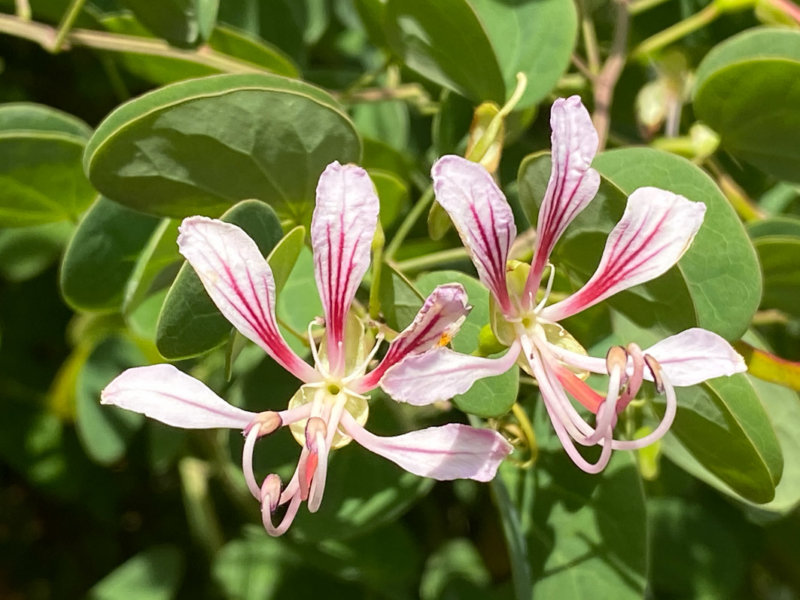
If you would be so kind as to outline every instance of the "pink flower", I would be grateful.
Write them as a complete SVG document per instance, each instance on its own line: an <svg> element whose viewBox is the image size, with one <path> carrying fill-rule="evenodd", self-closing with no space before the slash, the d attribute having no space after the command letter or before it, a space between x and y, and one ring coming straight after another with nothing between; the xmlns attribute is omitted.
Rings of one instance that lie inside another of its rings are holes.
<svg viewBox="0 0 800 600"><path fill-rule="evenodd" d="M557 323L620 291L660 276L678 261L691 243L703 221L705 206L670 192L650 187L637 189L630 195L622 218L610 234L596 272L583 287L562 301L546 305L555 268L548 263L552 250L567 226L596 194L601 177L590 166L599 144L588 113L577 96L557 100L552 109L552 172L538 218L537 235L532 264L508 268L507 256L517 234L512 213L500 189L482 166L456 156L443 156L432 169L436 199L450 216L472 258L481 281L489 288L495 305L493 328L498 339L511 349L500 361L507 365L510 357L518 357L520 366L535 377L556 434L573 461L584 471L597 473L607 465L612 449L640 449L665 435L677 410L674 386L688 386L715 377L745 371L744 361L723 338L709 331L693 328L671 337L644 351L634 344L612 348L605 359L588 357L579 343ZM415 391L402 384L402 394L394 388L394 378L417 381L420 385L467 389L475 379L485 376L491 365L471 373L469 360L444 348L420 357L411 357L384 381L384 387L398 398ZM657 391L666 395L666 411L658 427L650 435L631 441L612 438L618 415L637 394L644 378L655 382ZM592 390L577 373L599 373L609 376L605 396ZM603 446L599 459L591 464L577 451L575 444ZM570 401L570 396L596 415L593 426L586 422ZM550 271L544 297L537 302L537 292L548 267ZM445 362L458 379L439 374Z"/></svg>
<svg viewBox="0 0 800 600"><path fill-rule="evenodd" d="M261 503L264 527L273 536L286 532L304 500L312 513L318 509L324 492L329 451L354 441L415 474L440 480L467 478L490 481L511 447L498 432L454 423L390 437L375 436L364 429L369 409L366 393L382 385L383 380L411 356L423 357L451 338L469 311L465 290L458 284L440 286L431 293L411 324L394 339L376 368L367 371L381 341L380 336L367 354L360 339L356 347L347 347L346 327L360 326L347 318L357 288L369 265L371 241L377 225L379 202L367 173L358 167L333 162L320 177L311 232L316 279L324 310L325 338L318 349L310 332L317 322L309 323L309 338L315 365L311 366L292 351L278 329L275 314L275 286L271 270L255 244L239 227L203 217L190 217L182 223L177 244L222 314L245 336L263 348L277 362L303 383L285 411L254 413L231 406L202 383L167 364L128 369L109 384L102 393L102 402L132 410L179 428L241 428L246 436L242 460L244 476L251 493ZM297 468L285 488L276 474L270 474L259 486L251 465L256 439L269 434L287 425L302 448ZM286 507L277 526L272 522L280 506ZM427 403L430 399L418 398L416 404Z"/></svg>

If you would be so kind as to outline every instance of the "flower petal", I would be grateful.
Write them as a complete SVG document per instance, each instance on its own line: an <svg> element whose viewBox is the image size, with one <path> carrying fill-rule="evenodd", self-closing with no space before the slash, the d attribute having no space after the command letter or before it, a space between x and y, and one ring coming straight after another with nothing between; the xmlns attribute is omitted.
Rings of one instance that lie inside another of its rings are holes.
<svg viewBox="0 0 800 600"><path fill-rule="evenodd" d="M726 340L714 333L700 328L693 328L664 339L643 352L653 356L667 374L671 384L680 387L690 386L712 378L727 376L747 371L747 367L743 359ZM645 368L645 378L652 380L650 373Z"/></svg>
<svg viewBox="0 0 800 600"><path fill-rule="evenodd" d="M434 165L432 171L436 200L448 213L475 265L480 279L490 290L504 312L509 313L512 309L506 285L506 262L511 245L517 235L512 212L503 194L485 168L481 165L454 155L441 157Z"/></svg>
<svg viewBox="0 0 800 600"><path fill-rule="evenodd" d="M343 370L345 357L342 349L346 316L359 285L369 265L371 244L377 225L379 201L372 183L366 171L354 165L342 165L333 161L320 176L316 192L316 205L311 226L311 237L315 262L315 275L324 310L327 330L327 354L331 372L337 374Z"/></svg>
<svg viewBox="0 0 800 600"><path fill-rule="evenodd" d="M410 354L420 354L437 345L446 345L455 334L470 310L466 292L461 284L454 283L437 286L425 301L411 324L393 340L386 354L378 366L355 385L360 394L375 388L388 369Z"/></svg>
<svg viewBox="0 0 800 600"><path fill-rule="evenodd" d="M579 290L566 299L543 309L542 317L549 320L558 321L577 313L624 289L649 281L661 275L676 263L687 249L702 224L706 208L703 203L692 202L681 196L658 188L647 187L637 189L630 196L622 218L609 235L599 266L590 280Z"/></svg>
<svg viewBox="0 0 800 600"><path fill-rule="evenodd" d="M182 222L178 243L180 251L194 269L212 300L223 315L246 337L260 346L275 360L299 379L307 382L319 379L316 371L291 350L280 333L275 318L275 285L271 270L254 241L242 230L235 225L202 217L189 217Z"/></svg>
<svg viewBox="0 0 800 600"><path fill-rule="evenodd" d="M526 296L534 298L545 266L556 243L568 225L596 195L600 181L600 175L590 166L598 148L598 136L587 110L582 104L579 95L565 99L561 98L555 101L551 110L552 167L547 189L539 211L534 261L526 284Z"/></svg>
<svg viewBox="0 0 800 600"><path fill-rule="evenodd" d="M243 429L258 415L230 405L199 381L168 364L129 368L112 381L101 393L101 403L113 405L142 414L171 426L192 429L222 428Z"/></svg>
<svg viewBox="0 0 800 600"><path fill-rule="evenodd" d="M459 353L444 347L434 348L422 354L409 356L388 370L380 383L382 389L395 400L418 406L426 405L438 401L448 399L465 392L479 379L504 373L513 367L519 352L519 346L516 341L504 356L496 359L477 357Z"/></svg>
<svg viewBox="0 0 800 600"><path fill-rule="evenodd" d="M380 437L368 432L355 422L350 416L346 414L341 423L353 439L369 450L392 461L413 474L440 480L449 480L467 478L479 481L489 481L493 479L501 462L512 450L511 445L498 433L492 430L476 428L460 424L452 424L420 430L393 437Z"/></svg>

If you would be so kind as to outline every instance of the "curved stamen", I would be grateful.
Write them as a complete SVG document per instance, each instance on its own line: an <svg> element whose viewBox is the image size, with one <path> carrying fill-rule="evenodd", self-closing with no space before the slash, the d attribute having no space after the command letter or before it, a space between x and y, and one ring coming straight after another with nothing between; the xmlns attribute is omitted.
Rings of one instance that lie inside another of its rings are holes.
<svg viewBox="0 0 800 600"><path fill-rule="evenodd" d="M613 346L608 352L606 361L609 374L608 390L605 401L601 405L598 410L595 428L595 432L587 437L582 443L589 445L597 444L602 439L606 438L611 439L616 418L616 408L622 379L628 359L626 350L620 346Z"/></svg>
<svg viewBox="0 0 800 600"><path fill-rule="evenodd" d="M375 339L375 344L366 358L358 367L354 369L352 373L341 380L342 385L345 386L352 381L363 376L366 372L371 362L379 349L381 344L384 339L384 335L383 332L378 332Z"/></svg>
<svg viewBox="0 0 800 600"><path fill-rule="evenodd" d="M261 500L261 488L258 484L255 477L253 467L253 456L255 443L260 435L259 427L251 427L249 431L247 432L242 454L242 468L246 483L251 493L257 500Z"/></svg>
<svg viewBox="0 0 800 600"><path fill-rule="evenodd" d="M624 449L629 450L642 448L655 442L665 435L673 423L677 410L677 401L675 391L666 374L657 362L649 355L645 355L644 359L656 382L656 388L661 388L661 392L665 394L666 398L665 414L658 426L649 434L639 439L627 441L614 441L614 448Z"/></svg>
<svg viewBox="0 0 800 600"><path fill-rule="evenodd" d="M617 414L620 414L636 396L640 388L643 381L644 357L642 350L636 343L629 343L627 347L627 351L632 363L632 369L628 377L625 389L617 403Z"/></svg>
<svg viewBox="0 0 800 600"><path fill-rule="evenodd" d="M549 268L548 281L542 300L535 306L534 313L538 314L544 307L546 304L552 289L555 273L555 268L553 264L548 262L545 268ZM529 298L529 304L532 305L534 296ZM535 294L535 291L529 293Z"/></svg>
<svg viewBox="0 0 800 600"><path fill-rule="evenodd" d="M301 501L301 497L297 494L293 495L279 526L275 527L272 522L272 515L273 511L270 508L269 503L265 502L262 503L262 521L265 528L269 535L276 537L283 535L287 531L294 519L298 511Z"/></svg>
<svg viewBox="0 0 800 600"><path fill-rule="evenodd" d="M317 371L321 374L324 379L327 379L331 376L327 369L320 360L318 349L315 342L312 329L316 323L316 319L309 322L307 330L307 335L312 356Z"/></svg>

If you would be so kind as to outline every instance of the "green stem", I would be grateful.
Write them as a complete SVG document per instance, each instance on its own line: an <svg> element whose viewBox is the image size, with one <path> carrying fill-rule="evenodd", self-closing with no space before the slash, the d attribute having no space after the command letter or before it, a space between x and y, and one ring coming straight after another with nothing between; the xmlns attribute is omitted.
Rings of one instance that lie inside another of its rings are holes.
<svg viewBox="0 0 800 600"><path fill-rule="evenodd" d="M406 260L395 263L395 268L403 273L419 271L445 263L469 257L467 250L463 247L459 247L451 249L440 251Z"/></svg>
<svg viewBox="0 0 800 600"><path fill-rule="evenodd" d="M66 37L69 33L86 0L72 0L67 11L64 15L59 26L55 39L53 43L52 52L57 54L61 49Z"/></svg>
<svg viewBox="0 0 800 600"><path fill-rule="evenodd" d="M666 2L670 0L636 0L629 5L629 13L633 16L649 10Z"/></svg>
<svg viewBox="0 0 800 600"><path fill-rule="evenodd" d="M635 57L645 57L711 23L721 14L717 5L713 3L703 8L701 11L658 33L643 41L631 54Z"/></svg>
<svg viewBox="0 0 800 600"><path fill-rule="evenodd" d="M434 196L433 187L429 186L422 195L403 221L389 244L386 248L383 259L387 262L391 262L410 231L428 207L432 201Z"/></svg>
<svg viewBox="0 0 800 600"><path fill-rule="evenodd" d="M581 29L589 72L594 75L598 73L601 67L595 27L593 22L587 11L584 0L579 0L578 3L581 15Z"/></svg>

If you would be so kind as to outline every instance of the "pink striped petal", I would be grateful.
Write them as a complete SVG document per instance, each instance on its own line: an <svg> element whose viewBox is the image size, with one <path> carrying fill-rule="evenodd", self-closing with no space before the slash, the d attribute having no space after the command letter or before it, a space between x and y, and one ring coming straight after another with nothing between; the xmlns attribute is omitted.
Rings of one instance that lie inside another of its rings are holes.
<svg viewBox="0 0 800 600"><path fill-rule="evenodd" d="M376 387L388 369L409 355L422 353L437 345L445 345L455 334L460 326L462 320L469 312L466 292L461 284L453 283L437 287L427 298L410 325L393 340L385 356L378 366L355 385L359 393L363 393Z"/></svg>
<svg viewBox="0 0 800 600"><path fill-rule="evenodd" d="M436 200L448 213L475 265L480 279L490 290L503 311L510 316L512 308L506 285L506 262L511 245L516 236L516 229L510 207L501 191L483 166L454 155L441 157L434 165L432 171Z"/></svg>
<svg viewBox="0 0 800 600"><path fill-rule="evenodd" d="M212 300L223 315L246 337L260 346L275 360L299 379L308 382L320 379L317 372L290 349L279 331L275 317L275 285L271 270L254 241L243 231L235 225L202 217L191 217L183 220L178 238L179 250L194 269Z"/></svg>
<svg viewBox="0 0 800 600"><path fill-rule="evenodd" d="M577 313L624 289L649 281L661 275L676 263L688 248L702 224L706 208L701 202L692 202L681 196L658 188L646 187L635 190L629 198L624 214L609 236L599 265L594 275L581 289L566 299L543 309L542 318L558 321Z"/></svg>
<svg viewBox="0 0 800 600"><path fill-rule="evenodd" d="M171 426L191 429L227 428L244 430L257 415L230 405L199 381L168 364L130 368L112 381L101 393L101 403L116 406L142 414Z"/></svg>
<svg viewBox="0 0 800 600"><path fill-rule="evenodd" d="M556 100L551 110L552 167L547 189L538 214L537 236L533 263L526 286L526 296L534 298L545 266L556 243L568 225L594 197L599 187L600 175L590 166L598 148L598 137L588 112L582 104L579 96Z"/></svg>
<svg viewBox="0 0 800 600"><path fill-rule="evenodd" d="M413 474L438 480L471 479L484 482L493 479L501 462L512 451L512 446L498 433L492 430L475 428L460 424L452 424L420 430L393 437L382 437L369 433L348 416L341 421L348 434L357 442L374 453L384 457Z"/></svg>
<svg viewBox="0 0 800 600"><path fill-rule="evenodd" d="M338 375L343 371L345 357L342 349L346 316L359 285L369 265L371 244L376 229L379 207L379 201L372 183L366 171L354 165L342 165L333 161L320 176L316 193L316 205L311 226L311 238L315 261L315 275L324 310L327 330L327 355L331 372Z"/></svg>
<svg viewBox="0 0 800 600"><path fill-rule="evenodd" d="M425 353L410 356L388 370L380 383L382 389L395 400L419 406L451 398L470 389L474 382L481 378L503 374L514 366L519 352L519 345L516 341L504 356L496 359L484 358L458 353L444 347L434 348Z"/></svg>
<svg viewBox="0 0 800 600"><path fill-rule="evenodd" d="M654 357L665 371L671 384L680 387L693 385L716 377L727 376L747 371L747 367L743 359L726 340L714 333L700 328L692 328L658 342L643 352ZM649 370L645 369L645 377L652 380Z"/></svg>

